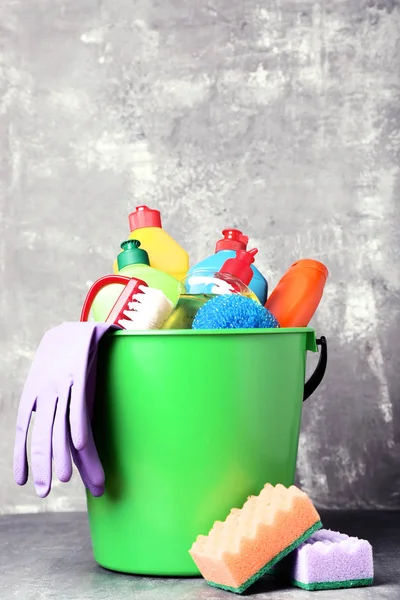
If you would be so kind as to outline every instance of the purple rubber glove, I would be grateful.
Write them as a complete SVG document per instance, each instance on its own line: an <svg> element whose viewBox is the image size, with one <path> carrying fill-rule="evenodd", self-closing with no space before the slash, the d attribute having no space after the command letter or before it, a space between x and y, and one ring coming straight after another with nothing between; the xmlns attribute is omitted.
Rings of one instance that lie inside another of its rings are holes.
<svg viewBox="0 0 400 600"><path fill-rule="evenodd" d="M72 474L72 458L77 467L85 486L95 496L101 496L104 492L104 472L94 442L91 426L95 389L98 342L107 331L120 328L104 323L73 322L65 323L50 330L44 335L38 348L26 380L19 406L17 421L14 454L14 477L17 485L24 485L28 479L27 438L32 412L36 411L31 444L31 466L36 493L43 498L50 493L52 479L52 458L56 477L63 482L70 481Z"/></svg>

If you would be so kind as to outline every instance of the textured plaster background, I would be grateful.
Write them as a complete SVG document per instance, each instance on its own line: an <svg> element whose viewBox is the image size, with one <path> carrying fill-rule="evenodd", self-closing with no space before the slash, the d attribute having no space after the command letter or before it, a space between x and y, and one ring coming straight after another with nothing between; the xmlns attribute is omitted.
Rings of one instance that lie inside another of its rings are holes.
<svg viewBox="0 0 400 600"><path fill-rule="evenodd" d="M76 477L72 485L56 484L45 502L36 498L31 484L21 489L14 485L11 471L15 416L22 385L39 340L47 329L65 320L76 320L89 283L110 270L119 244L128 232L127 213L143 201L162 210L165 228L190 250L192 263L210 253L223 226L240 226L260 249L257 264L268 277L271 289L293 260L307 256L322 260L330 268L330 280L313 326L329 340L329 368L323 385L304 407L297 480L321 507L400 507L400 229L399 225L400 71L400 9L398 0L279 0L69 0L2 0L0 7L0 353L0 512L84 509L84 494Z"/></svg>

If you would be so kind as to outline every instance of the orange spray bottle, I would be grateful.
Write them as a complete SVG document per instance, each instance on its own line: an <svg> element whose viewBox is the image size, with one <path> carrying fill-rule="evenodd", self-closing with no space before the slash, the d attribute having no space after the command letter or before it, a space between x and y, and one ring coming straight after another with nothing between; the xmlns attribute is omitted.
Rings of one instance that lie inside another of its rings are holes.
<svg viewBox="0 0 400 600"><path fill-rule="evenodd" d="M265 306L277 319L281 327L306 327L314 314L320 302L328 275L328 270L321 262L310 259L301 259L294 263L280 280L267 301Z"/></svg>

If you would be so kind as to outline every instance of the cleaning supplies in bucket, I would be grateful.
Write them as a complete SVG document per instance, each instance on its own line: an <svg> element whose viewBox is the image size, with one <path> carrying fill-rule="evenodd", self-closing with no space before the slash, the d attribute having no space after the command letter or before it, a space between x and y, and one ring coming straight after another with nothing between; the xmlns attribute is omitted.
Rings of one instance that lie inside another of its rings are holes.
<svg viewBox="0 0 400 600"><path fill-rule="evenodd" d="M130 233L129 238L138 240L148 253L149 257L149 265L154 268L169 274L181 282L186 275L189 268L189 257L187 252L162 228L162 224L160 211L142 205L137 207L129 216ZM119 272L118 259L114 261L114 272Z"/></svg>
<svg viewBox="0 0 400 600"><path fill-rule="evenodd" d="M224 263L230 258L235 258L237 250L247 251L248 237L244 235L240 230L232 228L222 230L223 238L216 242L215 253L201 261L188 270L187 278L189 278L196 272L207 273L211 274L220 270ZM266 280L254 264L251 265L252 273L248 286L257 297L260 302L264 305L267 299L268 291L268 285Z"/></svg>
<svg viewBox="0 0 400 600"><path fill-rule="evenodd" d="M22 484L27 480L26 444L31 413L36 412L32 441L32 460L35 485L43 497L50 491L52 459L59 480L68 481L73 459L88 490L87 498L92 544L96 562L109 569L123 572L172 576L198 576L198 570L188 551L198 532L207 532L215 520L224 518L231 506L241 506L248 496L259 491L265 480L290 485L294 480L303 399L313 392L325 373L326 351L309 381L304 384L307 349L316 353L318 342L312 329L271 329L276 321L249 286L254 276L253 266L256 250L236 249L213 274L210 290L200 281L206 293L182 294L182 282L170 274L185 275L185 267L156 269L137 238L124 241L118 259L118 278L97 282L81 313L109 323L76 323L56 335L50 334L43 353L39 352L32 375L28 376L18 415L15 456L15 479ZM198 314L197 327L206 314L215 327L249 328L245 331L136 331L142 329L176 327L184 306L184 325L189 328ZM246 579L232 582L241 586L258 573L245 565ZM150 234L149 223L136 229ZM207 444L192 444L202 438ZM213 384L204 388L205 378Z"/></svg>
<svg viewBox="0 0 400 600"><path fill-rule="evenodd" d="M149 287L161 290L170 304L172 310L176 305L180 296L181 288L181 283L176 279L167 273L149 266L149 256L147 252L141 248L139 240L126 240L121 245L122 251L118 256L118 260L119 274L129 278L139 279L146 282ZM95 321L104 321L117 300L122 290L120 285L111 284L99 291L92 303L92 313ZM159 314L167 316L167 305L162 297L146 294L146 299L141 300L141 302L156 302L155 309L159 310ZM156 304L159 302L163 304Z"/></svg>
<svg viewBox="0 0 400 600"><path fill-rule="evenodd" d="M318 261L309 259L297 260L281 279L268 299L268 282L253 263L257 249L247 251L249 238L238 229L232 228L223 228L221 239L217 241L214 254L200 261L189 270L189 258L187 253L162 227L160 211L141 204L129 216L131 233L125 245L132 242L137 250L144 250L139 246L143 242L147 253L145 265L171 276L182 283L178 295L168 293L164 286L147 281L149 287L160 289L173 305L173 309L160 326L164 329L184 329L191 328L198 310L216 295L237 294L259 301L268 311L268 325L284 327L306 327L319 305L328 273L326 267ZM115 290L110 287L101 293L94 303L92 312L95 320L104 320L117 296ZM135 248L121 246L122 250L115 261L114 271L128 277L139 277L138 268L126 263L123 255L127 256ZM159 314L167 314L167 305L163 304L165 310L160 309ZM229 319L221 321L222 327L227 327ZM152 324L160 323L161 319L155 319Z"/></svg>

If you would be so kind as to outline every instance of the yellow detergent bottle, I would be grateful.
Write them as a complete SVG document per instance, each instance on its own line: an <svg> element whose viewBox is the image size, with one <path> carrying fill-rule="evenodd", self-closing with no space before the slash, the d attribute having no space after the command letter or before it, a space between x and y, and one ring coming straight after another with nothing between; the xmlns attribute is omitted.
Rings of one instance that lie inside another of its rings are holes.
<svg viewBox="0 0 400 600"><path fill-rule="evenodd" d="M149 265L149 256L146 250L140 248L140 241L135 239L124 241L121 245L122 251L118 256L117 260L118 268L118 274L126 277L139 279L145 282L149 287L161 290L172 304L174 308L179 300L182 285L180 281L161 270L154 268ZM94 320L98 322L104 322L114 305L122 291L124 286L119 284L110 284L103 288L96 296L92 304L92 312Z"/></svg>
<svg viewBox="0 0 400 600"><path fill-rule="evenodd" d="M189 258L188 254L162 227L160 211L148 208L146 205L136 207L136 210L129 215L129 222L131 233L128 238L138 240L148 253L150 262L150 266L165 272L173 276L177 280L182 281L185 277L189 268ZM114 263L114 272L117 273L118 269L117 260Z"/></svg>

